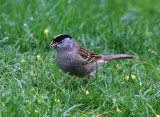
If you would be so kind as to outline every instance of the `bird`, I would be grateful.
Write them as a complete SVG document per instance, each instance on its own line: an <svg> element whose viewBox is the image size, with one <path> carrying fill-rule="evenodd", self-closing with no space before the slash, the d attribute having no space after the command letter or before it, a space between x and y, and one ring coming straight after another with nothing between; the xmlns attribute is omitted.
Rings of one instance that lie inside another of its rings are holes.
<svg viewBox="0 0 160 117"><path fill-rule="evenodd" d="M97 69L98 69L103 65L110 61L114 60L123 59L131 59L135 58L135 56L131 54L126 54L108 55L104 55L96 53L79 45L74 38L73 38L69 35L65 34L61 34L56 36L55 36L49 46L49 47L53 47L55 48L57 52L56 51L55 59L56 63L60 69L64 72L74 76L76 77L83 78L87 77L89 80L87 86L86 84L86 88L88 88L88 86L92 80L93 76Z"/></svg>

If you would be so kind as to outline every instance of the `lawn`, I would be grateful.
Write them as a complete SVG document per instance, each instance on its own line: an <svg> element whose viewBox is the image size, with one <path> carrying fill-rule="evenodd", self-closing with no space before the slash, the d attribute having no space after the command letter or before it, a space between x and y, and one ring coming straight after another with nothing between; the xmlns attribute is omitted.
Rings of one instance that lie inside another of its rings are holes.
<svg viewBox="0 0 160 117"><path fill-rule="evenodd" d="M160 117L160 6L160 0L80 0L82 1L74 0L0 0L0 117L10 117L14 116L18 117L39 116L51 117L60 116L71 116L80 117L84 116L91 117L146 117ZM124 53L122 54L132 53L137 57L133 60L124 60L112 61L108 63L95 73L93 80L86 91L85 87L88 81L87 79L77 78L69 83L73 76L63 73L58 67L55 62L55 49L48 47L54 36L59 34L69 34L82 46L98 53L109 55ZM49 31L44 33L45 29Z"/></svg>

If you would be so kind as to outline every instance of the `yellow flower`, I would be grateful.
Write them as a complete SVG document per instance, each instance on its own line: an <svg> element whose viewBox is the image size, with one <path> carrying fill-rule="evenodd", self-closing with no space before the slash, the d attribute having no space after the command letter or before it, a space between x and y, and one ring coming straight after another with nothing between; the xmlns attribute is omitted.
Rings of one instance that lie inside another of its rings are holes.
<svg viewBox="0 0 160 117"><path fill-rule="evenodd" d="M55 99L55 101L57 104L61 101L59 99Z"/></svg>
<svg viewBox="0 0 160 117"><path fill-rule="evenodd" d="M160 115L156 115L156 117L160 117Z"/></svg>
<svg viewBox="0 0 160 117"><path fill-rule="evenodd" d="M89 93L88 89L86 92L86 95L90 94Z"/></svg>
<svg viewBox="0 0 160 117"><path fill-rule="evenodd" d="M38 62L40 60L42 60L41 56L39 55L37 55Z"/></svg>
<svg viewBox="0 0 160 117"><path fill-rule="evenodd" d="M115 105L116 103L116 99L112 99L112 101Z"/></svg>
<svg viewBox="0 0 160 117"><path fill-rule="evenodd" d="M46 29L44 30L44 34L48 35L49 31L50 30Z"/></svg>
<svg viewBox="0 0 160 117"><path fill-rule="evenodd" d="M116 102L116 99L112 99L113 102Z"/></svg>
<svg viewBox="0 0 160 117"><path fill-rule="evenodd" d="M38 102L37 100L38 104L41 104L41 102L38 98Z"/></svg>
<svg viewBox="0 0 160 117"><path fill-rule="evenodd" d="M135 75L131 75L132 79L135 80L136 78L136 76Z"/></svg>
<svg viewBox="0 0 160 117"><path fill-rule="evenodd" d="M26 62L23 58L21 61L22 62Z"/></svg>
<svg viewBox="0 0 160 117"><path fill-rule="evenodd" d="M149 37L149 32L146 32L145 36L148 37Z"/></svg>
<svg viewBox="0 0 160 117"><path fill-rule="evenodd" d="M129 76L126 76L125 78L126 82L129 78Z"/></svg>
<svg viewBox="0 0 160 117"><path fill-rule="evenodd" d="M120 109L116 109L116 112L119 112L117 113L121 112Z"/></svg>

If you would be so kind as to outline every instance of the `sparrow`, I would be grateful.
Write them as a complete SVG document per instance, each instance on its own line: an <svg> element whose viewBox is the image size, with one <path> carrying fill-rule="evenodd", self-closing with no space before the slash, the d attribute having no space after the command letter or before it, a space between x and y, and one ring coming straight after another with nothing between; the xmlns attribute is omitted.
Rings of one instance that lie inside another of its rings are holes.
<svg viewBox="0 0 160 117"><path fill-rule="evenodd" d="M76 42L74 38L73 38L69 35L65 34L61 34L54 37L52 42L50 43L49 47L53 47L55 48L57 52L55 58L57 64L62 71L71 75L77 76L81 78L85 78L87 76L89 79L88 83L86 87L89 85L93 77L93 75L96 71L99 68L103 65L110 61L114 60L123 59L131 59L135 58L135 56L131 54L126 54L108 55L104 55L96 53L85 48L81 46Z"/></svg>

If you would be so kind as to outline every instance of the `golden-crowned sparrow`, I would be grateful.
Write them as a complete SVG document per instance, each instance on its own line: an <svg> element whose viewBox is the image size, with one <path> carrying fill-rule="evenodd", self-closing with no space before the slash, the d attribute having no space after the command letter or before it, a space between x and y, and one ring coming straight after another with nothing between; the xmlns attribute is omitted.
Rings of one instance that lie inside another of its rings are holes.
<svg viewBox="0 0 160 117"><path fill-rule="evenodd" d="M57 36L56 36L50 44L49 46L52 47L54 47L57 51L55 59L57 64L61 70L65 72L66 73L70 73L68 74L80 77L85 77L86 75L89 79L89 82L87 83L89 84L92 79L92 77L94 73L97 69L98 68L109 61L113 60L122 59L131 59L135 57L134 55L128 54L109 55L102 55L89 50L82 47L70 36L65 34L61 34ZM88 86L87 84L87 88Z"/></svg>

